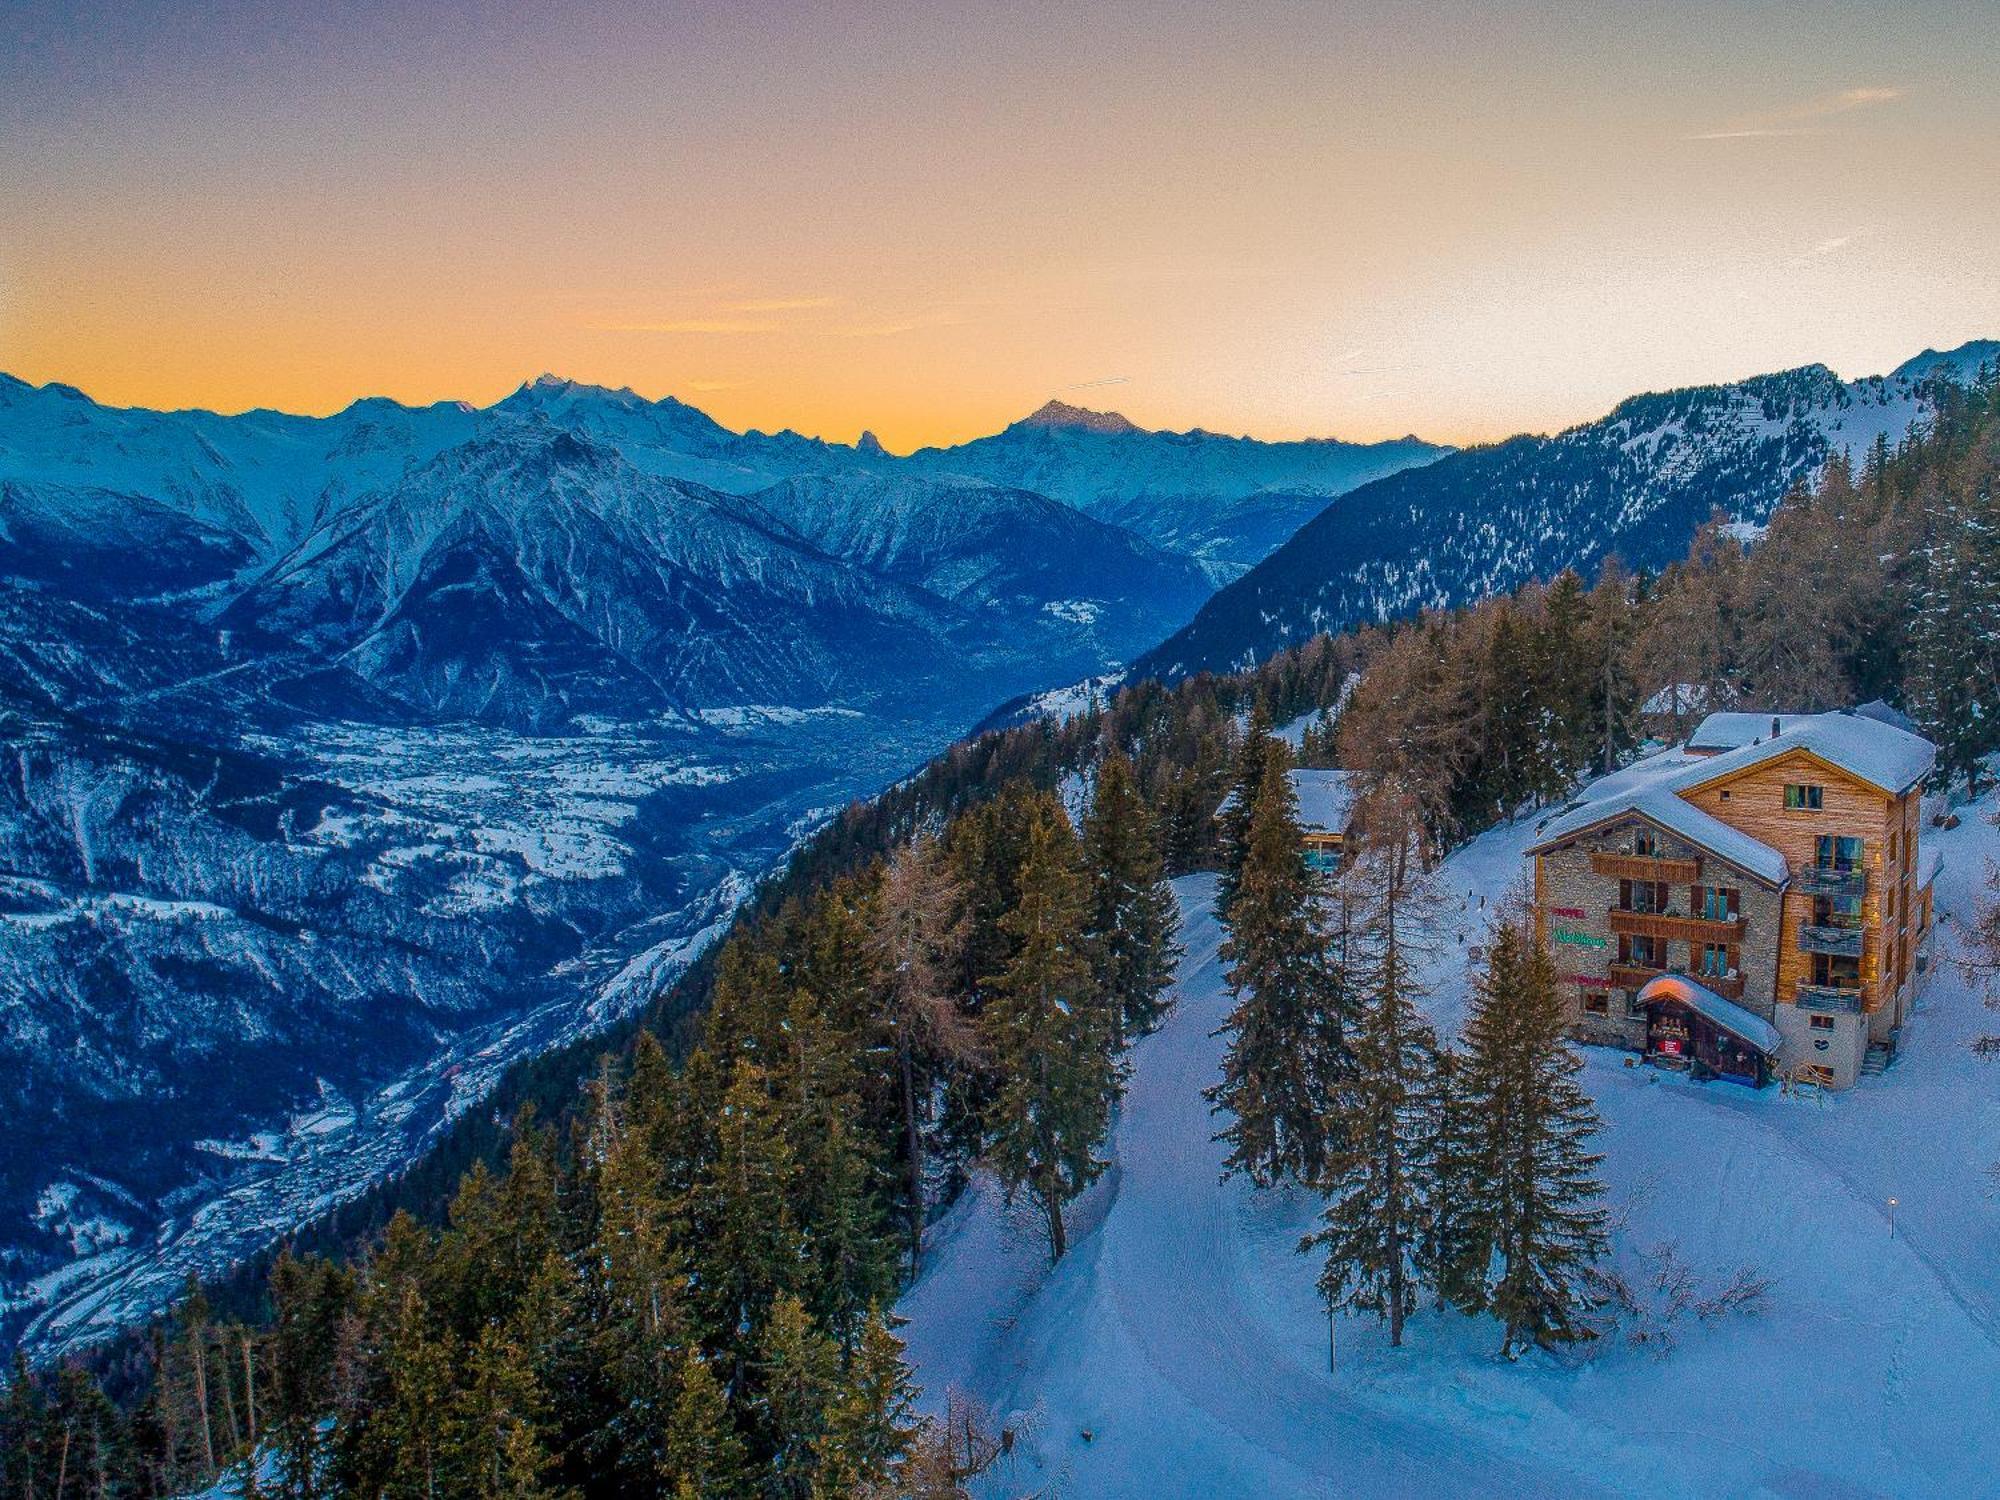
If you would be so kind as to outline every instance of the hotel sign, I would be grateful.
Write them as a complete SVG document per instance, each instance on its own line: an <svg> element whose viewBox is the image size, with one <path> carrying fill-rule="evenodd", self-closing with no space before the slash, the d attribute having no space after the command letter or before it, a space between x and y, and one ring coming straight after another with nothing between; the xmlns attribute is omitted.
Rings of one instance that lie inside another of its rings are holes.
<svg viewBox="0 0 2000 1500"><path fill-rule="evenodd" d="M1598 935L1566 928L1557 928L1553 934L1555 943L1598 949L1608 947L1608 939Z"/></svg>
<svg viewBox="0 0 2000 1500"><path fill-rule="evenodd" d="M1555 917L1578 920L1584 919L1587 914L1583 909L1568 907L1552 907L1549 912Z"/></svg>

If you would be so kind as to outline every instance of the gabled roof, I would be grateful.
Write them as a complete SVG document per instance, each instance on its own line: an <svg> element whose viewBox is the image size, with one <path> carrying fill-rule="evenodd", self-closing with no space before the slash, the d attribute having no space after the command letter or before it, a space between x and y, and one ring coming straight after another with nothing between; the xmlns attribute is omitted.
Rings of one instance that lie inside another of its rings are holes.
<svg viewBox="0 0 2000 1500"><path fill-rule="evenodd" d="M1663 974L1649 981L1639 990L1637 998L1642 1005L1649 1001L1673 999L1688 1005L1714 1023L1768 1054L1775 1054L1781 1046L1782 1036L1771 1023L1686 975Z"/></svg>
<svg viewBox="0 0 2000 1500"><path fill-rule="evenodd" d="M1766 736L1711 756L1668 780L1676 791L1690 790L1800 749L1890 795L1900 795L1927 777L1935 764L1936 748L1926 739L1860 713L1835 712L1800 716L1777 716L1782 732L1769 736L1771 716L1711 715L1688 742L1692 750L1716 721L1762 718ZM1735 724L1718 724L1711 734L1718 743L1735 732Z"/></svg>
<svg viewBox="0 0 2000 1500"><path fill-rule="evenodd" d="M1359 791L1357 773L1341 770L1295 768L1286 772L1294 793L1301 831L1310 834L1342 835L1346 831ZM1224 797L1217 811L1218 818L1234 806L1236 794L1233 790Z"/></svg>
<svg viewBox="0 0 2000 1500"><path fill-rule="evenodd" d="M1721 711L1708 714L1689 737L1686 747L1690 753L1710 755L1737 749L1768 738L1813 716L1804 714L1776 714L1752 711Z"/></svg>
<svg viewBox="0 0 2000 1500"><path fill-rule="evenodd" d="M1344 834L1352 814L1358 791L1355 773L1341 770L1294 769L1288 772L1297 800L1301 827L1307 833Z"/></svg>
<svg viewBox="0 0 2000 1500"><path fill-rule="evenodd" d="M1683 838L1772 887L1784 886L1790 874L1784 856L1768 845L1712 816L1661 784L1656 784L1568 808L1544 824L1527 852L1538 853L1606 823L1635 815Z"/></svg>

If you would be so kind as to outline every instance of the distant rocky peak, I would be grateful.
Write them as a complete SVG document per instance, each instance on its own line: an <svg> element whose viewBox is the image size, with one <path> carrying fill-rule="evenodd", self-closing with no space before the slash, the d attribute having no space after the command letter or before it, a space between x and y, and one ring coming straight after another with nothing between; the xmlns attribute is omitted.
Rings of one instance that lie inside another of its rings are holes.
<svg viewBox="0 0 2000 1500"><path fill-rule="evenodd" d="M1144 430L1119 413L1094 411L1051 399L1033 413L1014 425L1019 428L1077 430L1108 434L1136 434Z"/></svg>
<svg viewBox="0 0 2000 1500"><path fill-rule="evenodd" d="M888 453L873 430L863 430L855 444L855 448L858 453L872 457L886 457Z"/></svg>

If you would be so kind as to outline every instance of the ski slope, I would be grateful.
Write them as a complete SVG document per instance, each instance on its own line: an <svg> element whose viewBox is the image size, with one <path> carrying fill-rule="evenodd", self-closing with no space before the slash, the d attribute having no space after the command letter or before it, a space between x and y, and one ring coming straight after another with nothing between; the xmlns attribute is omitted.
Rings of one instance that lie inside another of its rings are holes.
<svg viewBox="0 0 2000 1500"><path fill-rule="evenodd" d="M1135 1048L1133 1078L1113 1134L1113 1169L1074 1210L1072 1254L1051 1274L1033 1216L980 1180L936 1229L925 1274L902 1301L911 1358L933 1409L956 1387L987 1403L1021 1434L989 1494L1045 1489L1076 1496L1368 1495L1930 1496L2000 1491L2000 1196L1988 1168L2000 1158L2000 1065L1981 1063L1966 1045L1991 1017L1948 961L1950 927L1898 1062L1845 1095L1802 1098L1626 1067L1622 1053L1590 1049L1585 1076L1604 1118L1605 1181L1620 1224L1613 1255L1635 1275L1646 1250L1670 1240L1708 1291L1746 1265L1772 1282L1761 1309L1677 1325L1671 1354L1607 1339L1585 1360L1497 1360L1498 1329L1488 1321L1425 1309L1397 1352L1373 1320L1340 1319L1338 1372L1328 1373L1328 1325L1313 1288L1317 1262L1294 1251L1318 1211L1311 1195L1218 1182L1222 1153L1199 1091L1217 1076L1225 1011L1211 876L1179 880L1185 949L1174 1016ZM1433 970L1433 1015L1451 1033L1462 1018L1468 963L1494 901L1521 872L1530 823L1493 831L1456 854L1444 870L1457 910ZM1937 891L1946 915L1968 911L1999 843L1990 802L1939 838L1948 860ZM1619 775L1658 776L1682 763L1671 751Z"/></svg>

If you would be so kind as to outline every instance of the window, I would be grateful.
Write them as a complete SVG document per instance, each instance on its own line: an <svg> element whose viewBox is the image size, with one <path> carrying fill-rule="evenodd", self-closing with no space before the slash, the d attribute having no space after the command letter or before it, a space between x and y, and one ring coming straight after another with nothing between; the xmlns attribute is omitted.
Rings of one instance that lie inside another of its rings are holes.
<svg viewBox="0 0 2000 1500"><path fill-rule="evenodd" d="M1620 880L1620 910L1645 914L1657 914L1665 911L1668 903L1668 888L1665 882Z"/></svg>
<svg viewBox="0 0 2000 1500"><path fill-rule="evenodd" d="M1786 809L1821 811L1823 800L1823 787L1816 784L1787 784L1784 793Z"/></svg>
<svg viewBox="0 0 2000 1500"><path fill-rule="evenodd" d="M1863 855L1863 840L1857 837L1828 835L1820 835L1816 840L1816 862L1820 869L1850 871L1861 867Z"/></svg>
<svg viewBox="0 0 2000 1500"><path fill-rule="evenodd" d="M1830 1032L1836 1029L1836 1021L1832 1015L1814 1014L1809 1017L1810 1030Z"/></svg>
<svg viewBox="0 0 2000 1500"><path fill-rule="evenodd" d="M1726 977L1732 970L1727 945L1712 943L1702 944L1700 955L1700 973L1707 977Z"/></svg>
<svg viewBox="0 0 2000 1500"><path fill-rule="evenodd" d="M1887 852L1888 861L1892 866L1897 862L1899 846L1899 833L1892 831L1889 837Z"/></svg>
<svg viewBox="0 0 2000 1500"><path fill-rule="evenodd" d="M1657 835L1651 829L1639 828L1633 833L1632 850L1634 855L1646 857L1658 857L1659 851Z"/></svg>
<svg viewBox="0 0 2000 1500"><path fill-rule="evenodd" d="M1707 887L1697 887L1697 909L1705 919L1716 921L1732 920L1738 916L1740 909L1740 892L1737 888Z"/></svg>
<svg viewBox="0 0 2000 1500"><path fill-rule="evenodd" d="M1856 957L1815 953L1813 959L1813 984L1822 987L1857 991L1861 984L1860 959Z"/></svg>
<svg viewBox="0 0 2000 1500"><path fill-rule="evenodd" d="M1650 936L1620 935L1619 960L1622 965L1645 968L1664 968L1664 941Z"/></svg>
<svg viewBox="0 0 2000 1500"><path fill-rule="evenodd" d="M1583 1001L1583 1010L1590 1014L1609 1015L1609 997L1607 991L1592 990L1584 992Z"/></svg>
<svg viewBox="0 0 2000 1500"><path fill-rule="evenodd" d="M1830 1088L1836 1079L1833 1069L1827 1066L1814 1064L1803 1067L1803 1081Z"/></svg>
<svg viewBox="0 0 2000 1500"><path fill-rule="evenodd" d="M1857 930L1863 926L1863 900L1856 896L1816 896L1812 906L1812 926Z"/></svg>

